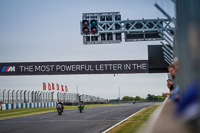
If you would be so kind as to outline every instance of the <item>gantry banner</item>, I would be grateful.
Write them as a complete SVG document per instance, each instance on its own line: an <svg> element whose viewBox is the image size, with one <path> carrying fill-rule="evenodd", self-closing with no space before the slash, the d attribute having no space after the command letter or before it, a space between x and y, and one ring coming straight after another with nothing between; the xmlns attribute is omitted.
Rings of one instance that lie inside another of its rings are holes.
<svg viewBox="0 0 200 133"><path fill-rule="evenodd" d="M113 61L80 61L60 62L24 62L4 63L0 63L0 76L25 75L53 75L74 74L112 74L133 73L148 73L148 60L117 60Z"/></svg>

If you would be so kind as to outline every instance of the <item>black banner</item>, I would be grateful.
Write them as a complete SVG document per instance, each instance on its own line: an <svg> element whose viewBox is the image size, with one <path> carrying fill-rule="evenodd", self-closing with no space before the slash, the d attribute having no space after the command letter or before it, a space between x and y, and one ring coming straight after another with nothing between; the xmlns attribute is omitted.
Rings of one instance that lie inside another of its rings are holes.
<svg viewBox="0 0 200 133"><path fill-rule="evenodd" d="M164 59L163 49L161 48L164 46L160 45L148 45L148 58L149 64L148 69L149 67L149 73L166 73L168 72L168 68L169 64L167 64L167 63Z"/></svg>
<svg viewBox="0 0 200 133"><path fill-rule="evenodd" d="M81 61L61 62L31 62L11 63L0 63L0 76L4 76L9 75L9 76L14 75L50 75L71 74L110 74L131 73L148 73L148 60L119 60L117 61Z"/></svg>

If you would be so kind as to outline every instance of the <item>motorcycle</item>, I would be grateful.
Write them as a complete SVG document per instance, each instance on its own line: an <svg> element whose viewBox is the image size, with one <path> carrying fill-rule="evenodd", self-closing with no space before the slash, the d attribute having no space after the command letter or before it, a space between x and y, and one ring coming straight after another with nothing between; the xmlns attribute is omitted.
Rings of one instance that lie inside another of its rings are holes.
<svg viewBox="0 0 200 133"><path fill-rule="evenodd" d="M80 112L81 114L84 108L84 105L83 104L79 104L78 107L78 108Z"/></svg>
<svg viewBox="0 0 200 133"><path fill-rule="evenodd" d="M57 105L57 109L58 115L62 115L63 109L62 104L58 103Z"/></svg>

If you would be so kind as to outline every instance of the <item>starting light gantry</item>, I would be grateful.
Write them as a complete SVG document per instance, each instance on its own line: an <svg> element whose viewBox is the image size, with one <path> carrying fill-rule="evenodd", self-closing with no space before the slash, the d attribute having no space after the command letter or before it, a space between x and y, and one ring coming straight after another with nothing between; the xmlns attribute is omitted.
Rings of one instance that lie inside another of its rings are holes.
<svg viewBox="0 0 200 133"><path fill-rule="evenodd" d="M164 31L169 31L173 36L174 32L174 27L172 27L172 20L166 19L152 19L130 20L121 20L121 16L120 12L104 12L100 13L83 13L82 16L82 21L80 22L81 28L81 35L83 35L83 44L104 44L117 43L121 43L122 41L122 33L124 33L125 39L126 42L135 41L143 41L160 40L164 40L162 36L160 34Z"/></svg>

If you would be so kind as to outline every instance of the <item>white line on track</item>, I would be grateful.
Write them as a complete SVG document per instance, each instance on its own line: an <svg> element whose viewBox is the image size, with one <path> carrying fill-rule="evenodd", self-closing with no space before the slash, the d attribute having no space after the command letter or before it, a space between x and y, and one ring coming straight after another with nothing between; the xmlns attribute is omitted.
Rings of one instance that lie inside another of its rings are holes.
<svg viewBox="0 0 200 133"><path fill-rule="evenodd" d="M101 133L105 133L117 126L128 119L141 111L145 109L145 108L142 109L133 114L121 121L111 127Z"/></svg>

